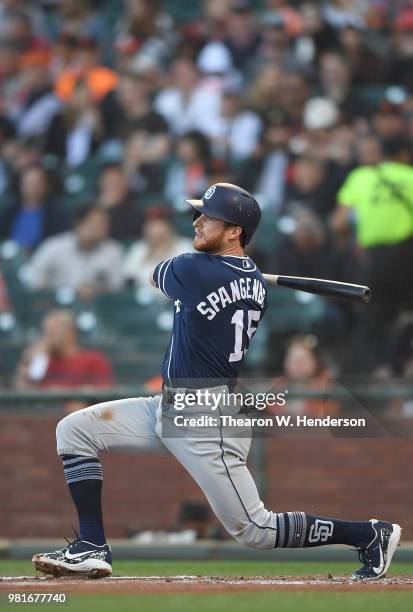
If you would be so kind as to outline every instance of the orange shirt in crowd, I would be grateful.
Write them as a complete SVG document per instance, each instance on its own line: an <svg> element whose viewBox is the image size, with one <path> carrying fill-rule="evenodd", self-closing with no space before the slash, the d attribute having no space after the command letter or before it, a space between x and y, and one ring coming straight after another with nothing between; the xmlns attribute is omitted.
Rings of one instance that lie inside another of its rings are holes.
<svg viewBox="0 0 413 612"><path fill-rule="evenodd" d="M117 73L104 66L98 66L82 73L72 70L64 71L57 79L55 85L55 94L63 101L67 101L72 95L78 81L83 80L88 87L94 101L98 102L106 95L116 87L119 79Z"/></svg>

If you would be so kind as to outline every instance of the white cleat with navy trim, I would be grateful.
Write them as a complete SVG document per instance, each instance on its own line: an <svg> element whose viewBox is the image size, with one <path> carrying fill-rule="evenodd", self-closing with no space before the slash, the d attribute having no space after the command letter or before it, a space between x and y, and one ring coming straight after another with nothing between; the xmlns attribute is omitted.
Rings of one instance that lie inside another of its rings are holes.
<svg viewBox="0 0 413 612"><path fill-rule="evenodd" d="M32 562L36 569L44 573L56 576L79 575L97 578L109 576L112 574L112 561L110 545L106 544L100 546L77 538L65 548L48 553L40 553L33 556Z"/></svg>

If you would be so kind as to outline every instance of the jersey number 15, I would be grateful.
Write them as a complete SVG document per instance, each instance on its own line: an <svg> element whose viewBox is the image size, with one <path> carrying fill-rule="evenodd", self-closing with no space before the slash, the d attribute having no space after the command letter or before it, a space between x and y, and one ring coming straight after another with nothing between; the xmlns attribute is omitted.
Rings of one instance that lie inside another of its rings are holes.
<svg viewBox="0 0 413 612"><path fill-rule="evenodd" d="M235 341L234 350L229 357L229 362L233 362L242 360L248 349L248 345L250 340L256 331L261 316L261 312L256 310L250 310L246 311L242 310L237 310L230 321L235 327ZM243 348L244 330L244 315L247 315L247 324L246 331L248 339Z"/></svg>

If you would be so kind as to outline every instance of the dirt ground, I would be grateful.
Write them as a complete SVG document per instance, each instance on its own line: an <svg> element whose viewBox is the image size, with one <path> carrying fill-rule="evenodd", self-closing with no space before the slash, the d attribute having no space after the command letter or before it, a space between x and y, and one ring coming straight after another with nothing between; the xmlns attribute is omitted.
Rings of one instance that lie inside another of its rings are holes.
<svg viewBox="0 0 413 612"><path fill-rule="evenodd" d="M394 591L413 591L413 578L409 576L396 576L382 579L378 581L366 581L362 583L355 582L346 577L335 577L329 576L324 578L308 576L304 577L285 576L281 577L256 576L250 577L246 576L236 577L203 576L141 577L115 577L96 579L90 579L71 577L62 577L58 578L38 575L38 577L29 576L11 577L0 577L0 592L10 591L11 588L20 591L50 592L85 593L117 593L130 594L149 593L153 594L172 593L219 593L264 590L305 590L329 592Z"/></svg>

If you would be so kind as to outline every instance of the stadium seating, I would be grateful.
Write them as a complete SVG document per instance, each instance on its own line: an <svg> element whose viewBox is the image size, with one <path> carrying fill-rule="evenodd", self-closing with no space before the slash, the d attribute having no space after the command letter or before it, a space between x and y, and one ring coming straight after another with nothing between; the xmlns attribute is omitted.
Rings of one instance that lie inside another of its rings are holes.
<svg viewBox="0 0 413 612"><path fill-rule="evenodd" d="M126 290L122 292L102 294L94 300L93 308L98 324L103 326L106 332L106 337L116 336L133 340L137 347L147 350L161 349L166 346L172 324L172 312L169 304L164 302L160 303L154 302L147 304L138 303L139 295L135 290Z"/></svg>

